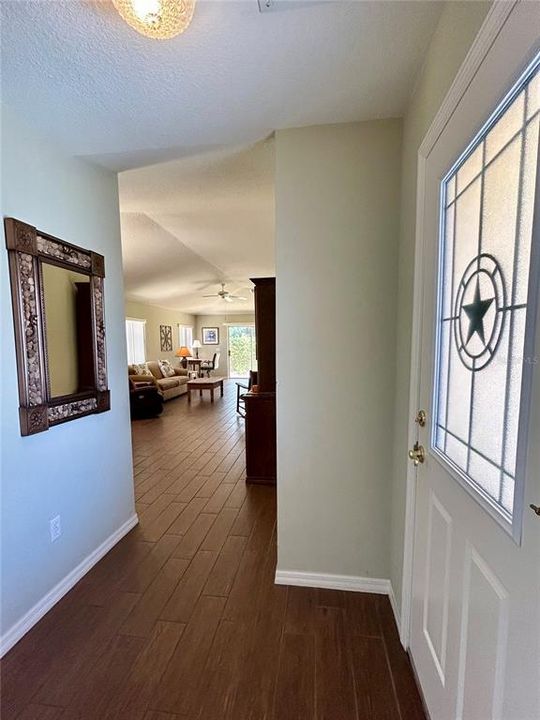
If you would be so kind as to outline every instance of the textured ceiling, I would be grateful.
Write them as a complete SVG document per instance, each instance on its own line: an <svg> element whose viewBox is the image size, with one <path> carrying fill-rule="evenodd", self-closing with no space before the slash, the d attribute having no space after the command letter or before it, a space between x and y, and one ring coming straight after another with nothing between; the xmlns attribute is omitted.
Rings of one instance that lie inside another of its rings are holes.
<svg viewBox="0 0 540 720"><path fill-rule="evenodd" d="M401 116L443 4L432 0L410 1L274 0L273 10L260 14L256 0L198 0L192 25L185 33L165 43L144 38L125 24L110 2L81 2L77 0L1 0L2 101L72 154L83 156L114 170L126 170L120 177L126 297L196 313L241 312L253 306L248 277L274 274L274 201L272 132L280 128ZM203 300L201 295L217 291L220 281L249 300L233 304Z"/></svg>
<svg viewBox="0 0 540 720"><path fill-rule="evenodd" d="M396 116L401 114L442 6L439 2L384 1L364 2L275 0L275 10L261 14L256 0L198 0L192 25L185 33L169 41L154 41L139 35L123 22L110 2L2 0L2 100L76 155L89 156L112 169L124 169L191 155L214 148L255 143L279 128Z"/></svg>
<svg viewBox="0 0 540 720"><path fill-rule="evenodd" d="M247 148L232 148L186 159L123 172L119 177L125 293L127 298L198 314L226 313L231 314L253 310L253 298L249 277L273 275L275 271L274 260L274 143L270 139ZM248 300L229 303L219 300L204 299L202 295L216 293L221 282L225 282L229 291L244 296Z"/></svg>

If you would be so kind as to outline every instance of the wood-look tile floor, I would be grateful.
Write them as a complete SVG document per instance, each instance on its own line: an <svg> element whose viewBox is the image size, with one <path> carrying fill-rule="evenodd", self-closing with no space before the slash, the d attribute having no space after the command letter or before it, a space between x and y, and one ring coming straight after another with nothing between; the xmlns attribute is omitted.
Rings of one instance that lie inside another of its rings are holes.
<svg viewBox="0 0 540 720"><path fill-rule="evenodd" d="M185 396L168 402L160 419L133 422L135 491L140 523L105 557L4 658L2 672L2 720L424 720L424 716L407 657L400 645L387 598L379 596L273 585L276 556L274 488L244 485L244 421L235 414L234 383L227 383L225 397L212 403L196 396L190 407Z"/></svg>

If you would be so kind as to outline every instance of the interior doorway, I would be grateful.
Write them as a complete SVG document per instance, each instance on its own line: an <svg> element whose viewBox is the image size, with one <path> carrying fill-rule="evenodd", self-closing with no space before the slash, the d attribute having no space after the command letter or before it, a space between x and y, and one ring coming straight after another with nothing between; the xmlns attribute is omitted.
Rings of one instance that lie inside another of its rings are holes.
<svg viewBox="0 0 540 720"><path fill-rule="evenodd" d="M256 370L256 356L255 327L252 325L230 325L228 328L228 342L229 378L248 378L250 370Z"/></svg>

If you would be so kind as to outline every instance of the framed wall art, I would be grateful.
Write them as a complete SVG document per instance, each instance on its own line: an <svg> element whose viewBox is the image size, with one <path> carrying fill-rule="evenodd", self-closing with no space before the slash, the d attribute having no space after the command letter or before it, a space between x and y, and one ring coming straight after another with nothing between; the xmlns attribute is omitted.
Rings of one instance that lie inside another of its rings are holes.
<svg viewBox="0 0 540 720"><path fill-rule="evenodd" d="M160 347L162 352L172 352L173 348L172 331L172 326L168 325L160 325Z"/></svg>
<svg viewBox="0 0 540 720"><path fill-rule="evenodd" d="M202 327L202 344L207 345L219 345L219 327Z"/></svg>

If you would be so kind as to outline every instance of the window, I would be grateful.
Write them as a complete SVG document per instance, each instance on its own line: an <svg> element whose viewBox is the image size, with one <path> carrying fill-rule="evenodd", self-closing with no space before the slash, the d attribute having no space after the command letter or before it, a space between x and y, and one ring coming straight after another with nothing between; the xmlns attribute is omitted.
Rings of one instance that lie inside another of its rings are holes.
<svg viewBox="0 0 540 720"><path fill-rule="evenodd" d="M433 449L487 506L511 525L523 483L525 459L524 433L527 426L529 385L535 360L533 330L538 277L532 242L537 170L540 103L540 77L537 63L513 91L443 180L441 188L441 219L437 332L437 359L435 375Z"/></svg>
<svg viewBox="0 0 540 720"><path fill-rule="evenodd" d="M146 321L142 320L127 318L126 323L127 355L129 364L140 363L144 363L146 359L145 334L146 326Z"/></svg>
<svg viewBox="0 0 540 720"><path fill-rule="evenodd" d="M181 347L183 346L191 349L193 341L193 328L190 326L179 325L179 344Z"/></svg>

